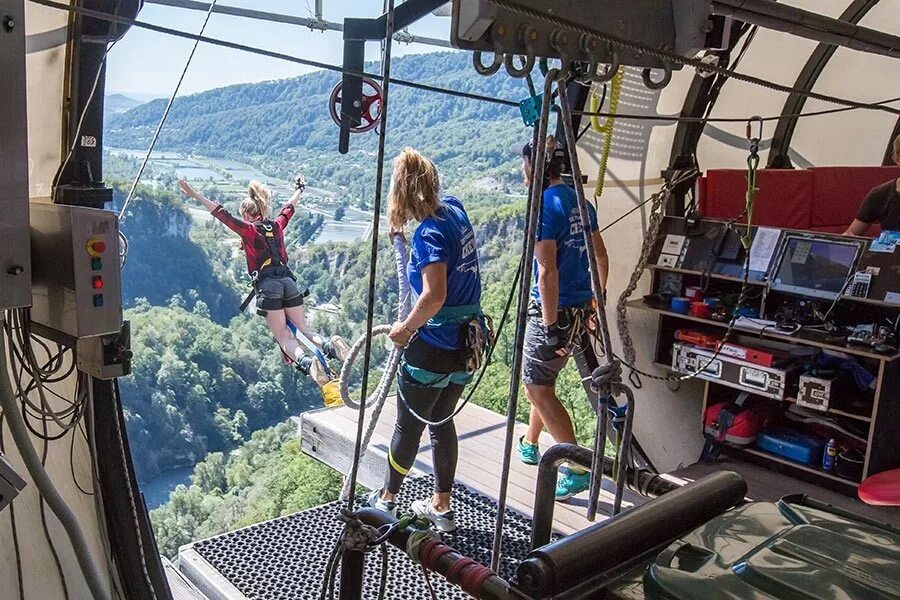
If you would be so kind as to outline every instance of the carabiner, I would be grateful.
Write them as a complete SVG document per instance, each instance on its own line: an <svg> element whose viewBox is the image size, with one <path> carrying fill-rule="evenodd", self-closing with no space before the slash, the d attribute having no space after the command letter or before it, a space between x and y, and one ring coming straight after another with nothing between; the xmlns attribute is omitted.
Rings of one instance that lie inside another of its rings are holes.
<svg viewBox="0 0 900 600"><path fill-rule="evenodd" d="M754 142L758 145L762 139L764 122L761 116L753 116L746 122L746 139L752 143ZM754 122L758 123L758 133L757 137L752 137L752 126Z"/></svg>

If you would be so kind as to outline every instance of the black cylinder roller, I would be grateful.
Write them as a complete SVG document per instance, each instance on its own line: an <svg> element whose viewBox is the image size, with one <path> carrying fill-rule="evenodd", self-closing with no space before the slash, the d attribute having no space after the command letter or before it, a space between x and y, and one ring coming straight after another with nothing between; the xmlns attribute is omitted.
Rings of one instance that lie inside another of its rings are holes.
<svg viewBox="0 0 900 600"><path fill-rule="evenodd" d="M710 475L664 495L628 512L535 550L519 566L517 572L519 587L531 597L555 596L589 579L616 570L637 557L688 533L743 501L747 491L747 484L741 476L731 471L724 471Z"/></svg>

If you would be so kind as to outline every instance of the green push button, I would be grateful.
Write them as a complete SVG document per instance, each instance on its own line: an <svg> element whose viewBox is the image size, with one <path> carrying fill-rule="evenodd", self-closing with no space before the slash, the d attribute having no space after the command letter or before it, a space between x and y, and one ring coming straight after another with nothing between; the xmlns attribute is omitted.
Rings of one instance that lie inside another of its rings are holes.
<svg viewBox="0 0 900 600"><path fill-rule="evenodd" d="M98 257L96 258L92 258L91 261L91 266L92 270L96 271L100 271L102 268L102 259Z"/></svg>

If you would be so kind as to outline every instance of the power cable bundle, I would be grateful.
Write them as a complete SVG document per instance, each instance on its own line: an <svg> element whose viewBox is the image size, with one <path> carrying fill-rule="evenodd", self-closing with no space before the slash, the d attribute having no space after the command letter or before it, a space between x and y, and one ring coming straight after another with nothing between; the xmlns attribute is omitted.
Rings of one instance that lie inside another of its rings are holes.
<svg viewBox="0 0 900 600"><path fill-rule="evenodd" d="M16 309L0 314L0 407L15 444L32 480L39 492L40 512L43 529L56 565L64 598L70 598L68 587L59 557L47 524L45 505L49 506L62 525L71 543L81 571L93 597L99 599L110 598L110 593L91 555L88 543L77 518L59 492L45 469L49 444L71 432L74 438L76 429L83 421L89 402L89 387L83 374L79 374L73 401L46 386L65 381L74 371L74 353L57 343L55 350L31 331L29 309ZM55 409L48 401L49 394L65 403L62 409ZM43 441L43 446L40 457L35 450L31 435ZM47 358L40 362L34 347L42 348ZM74 478L74 458L70 455L70 467ZM30 397L35 390L38 396L37 404ZM59 431L51 433L51 426L55 426ZM69 447L74 454L74 440ZM81 486L76 479L75 484L85 493ZM37 429L31 422L39 422ZM9 342L9 353L5 350Z"/></svg>

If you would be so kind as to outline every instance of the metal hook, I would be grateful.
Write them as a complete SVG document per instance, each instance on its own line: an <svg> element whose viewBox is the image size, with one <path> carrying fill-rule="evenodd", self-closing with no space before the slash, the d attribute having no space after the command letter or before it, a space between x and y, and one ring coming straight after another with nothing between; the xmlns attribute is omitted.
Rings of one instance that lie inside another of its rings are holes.
<svg viewBox="0 0 900 600"><path fill-rule="evenodd" d="M532 55L523 56L524 60L524 64L521 68L517 68L514 63L515 57L519 55L511 54L506 54L504 63L507 72L511 77L518 78L525 78L532 72L535 62L535 57Z"/></svg>
<svg viewBox="0 0 900 600"><path fill-rule="evenodd" d="M662 68L664 72L663 78L659 82L654 82L651 77L652 73L652 69L650 67L643 69L642 74L643 83L648 89L655 90L659 90L665 88L670 83L672 76L672 67L670 63L666 62L662 62Z"/></svg>
<svg viewBox="0 0 900 600"><path fill-rule="evenodd" d="M597 72L600 62L596 57L597 43L596 39L586 34L581 37L580 45L582 50L591 57L586 78L590 83L606 83L612 80L618 72L621 65L618 53L611 44L607 44L610 61L603 73L599 74Z"/></svg>
<svg viewBox="0 0 900 600"><path fill-rule="evenodd" d="M481 75L486 76L490 76L498 72L503 63L503 54L498 52L494 52L494 60L492 64L488 66L485 66L482 61L482 51L477 50L473 52L473 65L476 72Z"/></svg>

